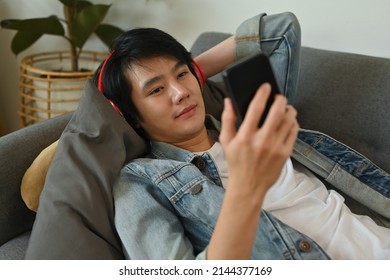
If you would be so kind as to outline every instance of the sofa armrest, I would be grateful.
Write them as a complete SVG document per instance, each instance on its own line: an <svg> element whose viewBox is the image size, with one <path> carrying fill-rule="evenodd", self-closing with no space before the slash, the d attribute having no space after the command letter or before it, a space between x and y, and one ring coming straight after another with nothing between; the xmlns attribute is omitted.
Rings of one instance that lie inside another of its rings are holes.
<svg viewBox="0 0 390 280"><path fill-rule="evenodd" d="M35 213L29 210L25 205L20 194L20 187L21 181L25 172L40 152L50 144L59 138L63 130L70 118L72 114L68 114L57 117L23 128L0 138L0 229L0 246L14 237L31 228L35 217Z"/></svg>

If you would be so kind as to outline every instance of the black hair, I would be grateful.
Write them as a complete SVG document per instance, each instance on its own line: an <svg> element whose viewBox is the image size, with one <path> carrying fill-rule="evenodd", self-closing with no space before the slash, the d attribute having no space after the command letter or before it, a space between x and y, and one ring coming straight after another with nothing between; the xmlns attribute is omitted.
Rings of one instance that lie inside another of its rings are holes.
<svg viewBox="0 0 390 280"><path fill-rule="evenodd" d="M163 56L170 56L177 59L179 62L187 65L192 73L200 82L193 65L191 55L186 48L170 35L156 28L137 28L125 32L115 39L111 48L112 55L107 60L103 71L102 80L102 91L105 97L113 102L119 109L128 123L134 128L138 130L137 125L139 118L139 114L131 99L132 87L129 80L126 78L125 73L132 64L143 58ZM97 87L99 76L103 63L102 63L95 73L93 81Z"/></svg>

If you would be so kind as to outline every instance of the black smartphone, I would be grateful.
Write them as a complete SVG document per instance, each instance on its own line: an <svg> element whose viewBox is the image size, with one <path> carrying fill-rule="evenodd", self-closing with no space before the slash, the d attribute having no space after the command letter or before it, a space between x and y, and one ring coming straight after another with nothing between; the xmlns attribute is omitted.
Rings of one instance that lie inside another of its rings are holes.
<svg viewBox="0 0 390 280"><path fill-rule="evenodd" d="M259 127L263 124L270 108L274 100L274 96L281 93L274 75L274 73L269 61L268 57L261 53L240 60L227 67L222 73L223 78L227 88L227 94L232 100L237 116L237 127L240 126L244 118L248 107L257 90L261 84L267 82L272 86L271 94L267 102L265 110L259 122Z"/></svg>

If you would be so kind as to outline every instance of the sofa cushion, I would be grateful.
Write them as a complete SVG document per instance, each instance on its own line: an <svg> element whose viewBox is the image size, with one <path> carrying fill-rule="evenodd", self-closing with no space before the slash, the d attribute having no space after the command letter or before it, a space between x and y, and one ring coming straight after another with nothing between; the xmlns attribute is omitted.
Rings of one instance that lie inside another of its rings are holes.
<svg viewBox="0 0 390 280"><path fill-rule="evenodd" d="M145 142L109 104L106 99L89 80L86 86L78 108L61 136L55 156L49 169L41 196L37 213L26 255L26 259L119 259L123 258L120 241L117 237L113 221L114 213L113 200L111 194L111 188L123 164L133 157L139 156L147 151L147 146Z"/></svg>
<svg viewBox="0 0 390 280"><path fill-rule="evenodd" d="M1 246L0 247L0 260L23 260L25 257L25 253L27 248L30 235L31 231L28 231L10 240Z"/></svg>

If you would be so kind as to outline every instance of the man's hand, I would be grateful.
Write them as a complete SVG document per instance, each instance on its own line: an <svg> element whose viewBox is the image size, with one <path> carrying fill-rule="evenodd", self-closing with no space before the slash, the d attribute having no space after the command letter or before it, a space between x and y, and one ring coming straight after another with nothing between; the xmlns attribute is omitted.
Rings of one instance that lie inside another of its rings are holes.
<svg viewBox="0 0 390 280"><path fill-rule="evenodd" d="M237 132L235 125L235 113L230 99L225 99L225 107L222 116L222 128L220 136L220 142L223 147L228 164L229 170L229 181L228 188L235 188L234 193L242 198L258 199L260 204L266 192L278 178L281 172L283 166L291 154L297 135L299 126L296 119L297 113L293 107L287 105L287 101L285 97L281 95L276 95L275 100L262 127L258 127L259 121L265 108L267 100L270 95L271 89L269 84L263 84L258 90L255 96L251 102L243 122Z"/></svg>
<svg viewBox="0 0 390 280"><path fill-rule="evenodd" d="M209 259L249 259L256 235L263 201L267 191L279 177L284 164L291 154L298 132L298 124L296 118L297 113L295 109L287 105L287 99L281 95L275 96L275 100L262 127L258 127L260 118L265 108L271 89L269 84L264 84L258 90L249 107L243 122L237 132L235 125L235 113L230 99L225 99L225 106L222 116L222 128L220 136L220 142L224 150L229 170L229 181L218 220L209 245L207 254Z"/></svg>

